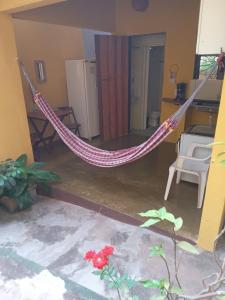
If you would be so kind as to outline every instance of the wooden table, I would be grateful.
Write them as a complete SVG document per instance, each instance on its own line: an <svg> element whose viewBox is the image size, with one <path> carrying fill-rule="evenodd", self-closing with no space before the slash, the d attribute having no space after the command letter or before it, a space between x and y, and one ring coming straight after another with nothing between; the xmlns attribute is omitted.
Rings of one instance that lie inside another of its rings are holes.
<svg viewBox="0 0 225 300"><path fill-rule="evenodd" d="M48 151L51 147L57 132L54 130L52 134L46 136L46 132L49 126L52 126L49 121L40 110L36 110L31 112L28 115L28 119L30 123L34 130L34 134L35 138L33 140L33 147L34 147L40 146L41 142ZM71 114L71 112L70 108L60 108L53 110L62 122L63 122L64 118Z"/></svg>

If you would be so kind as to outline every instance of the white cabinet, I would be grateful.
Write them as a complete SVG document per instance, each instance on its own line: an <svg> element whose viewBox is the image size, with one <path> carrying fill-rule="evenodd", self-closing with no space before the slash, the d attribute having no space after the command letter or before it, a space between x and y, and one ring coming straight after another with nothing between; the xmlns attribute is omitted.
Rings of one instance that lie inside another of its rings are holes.
<svg viewBox="0 0 225 300"><path fill-rule="evenodd" d="M98 101L96 81L96 63L91 61L81 60L69 60L65 62L66 69L67 87L68 93L68 97L69 105L73 108L77 121L81 125L80 129L80 133L82 137L89 139L100 134L99 125L99 116Z"/></svg>
<svg viewBox="0 0 225 300"><path fill-rule="evenodd" d="M225 19L224 15L225 11L225 0L201 0L200 12L199 19L198 36L196 54L219 54L222 47L225 52Z"/></svg>

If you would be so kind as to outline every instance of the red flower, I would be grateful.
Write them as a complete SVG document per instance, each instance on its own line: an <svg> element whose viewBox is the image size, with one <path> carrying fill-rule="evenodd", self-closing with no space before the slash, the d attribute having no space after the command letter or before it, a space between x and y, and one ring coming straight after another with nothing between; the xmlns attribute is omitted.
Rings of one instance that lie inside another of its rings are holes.
<svg viewBox="0 0 225 300"><path fill-rule="evenodd" d="M114 250L114 247L106 245L105 247L98 252L96 253L95 251L91 250L86 253L84 257L84 259L88 261L92 261L93 266L101 270L107 265L108 265L109 260L109 256L113 254Z"/></svg>
<svg viewBox="0 0 225 300"><path fill-rule="evenodd" d="M105 256L109 256L113 254L114 250L114 247L106 245L101 251L102 251L102 252Z"/></svg>
<svg viewBox="0 0 225 300"><path fill-rule="evenodd" d="M96 269L97 268L101 270L107 265L108 265L108 257L102 253L101 251L97 253L93 258L92 263L93 261L93 265Z"/></svg>
<svg viewBox="0 0 225 300"><path fill-rule="evenodd" d="M93 259L96 254L96 252L92 250L91 250L87 252L86 253L84 257L85 260L90 261Z"/></svg>

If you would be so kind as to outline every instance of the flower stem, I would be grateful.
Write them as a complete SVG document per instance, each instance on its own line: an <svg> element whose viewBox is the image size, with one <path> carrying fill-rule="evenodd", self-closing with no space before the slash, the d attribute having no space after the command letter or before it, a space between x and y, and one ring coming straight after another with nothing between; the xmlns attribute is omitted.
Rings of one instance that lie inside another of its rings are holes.
<svg viewBox="0 0 225 300"><path fill-rule="evenodd" d="M107 269L108 275L114 284L114 286L115 286L117 291L118 297L119 300L122 300L119 289L116 285L116 282L109 272L109 266Z"/></svg>

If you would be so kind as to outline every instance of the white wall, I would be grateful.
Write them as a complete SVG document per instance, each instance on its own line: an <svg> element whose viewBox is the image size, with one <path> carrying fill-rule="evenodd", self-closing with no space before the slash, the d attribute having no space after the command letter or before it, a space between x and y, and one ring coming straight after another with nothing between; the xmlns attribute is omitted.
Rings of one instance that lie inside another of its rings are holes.
<svg viewBox="0 0 225 300"><path fill-rule="evenodd" d="M199 23L198 33L197 48L196 50L197 54L216 54L220 53L221 46L225 52L225 0L201 0L200 14Z"/></svg>

